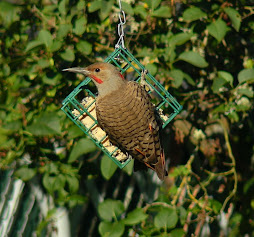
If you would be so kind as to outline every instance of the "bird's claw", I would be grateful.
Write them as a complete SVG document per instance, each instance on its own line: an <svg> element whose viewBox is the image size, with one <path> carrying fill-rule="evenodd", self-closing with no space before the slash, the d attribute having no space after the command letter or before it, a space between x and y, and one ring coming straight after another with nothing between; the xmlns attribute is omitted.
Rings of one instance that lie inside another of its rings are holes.
<svg viewBox="0 0 254 237"><path fill-rule="evenodd" d="M148 73L148 70L147 69L143 69L141 73L140 80L140 84L144 86L144 87L147 92L149 91L153 91L153 90L149 84L147 83L145 78Z"/></svg>
<svg viewBox="0 0 254 237"><path fill-rule="evenodd" d="M146 69L142 69L141 76L140 77L140 81L142 85L145 85L145 77L148 73L148 70Z"/></svg>
<svg viewBox="0 0 254 237"><path fill-rule="evenodd" d="M142 69L141 76L141 80L144 80L146 75L148 74L148 70L146 69Z"/></svg>

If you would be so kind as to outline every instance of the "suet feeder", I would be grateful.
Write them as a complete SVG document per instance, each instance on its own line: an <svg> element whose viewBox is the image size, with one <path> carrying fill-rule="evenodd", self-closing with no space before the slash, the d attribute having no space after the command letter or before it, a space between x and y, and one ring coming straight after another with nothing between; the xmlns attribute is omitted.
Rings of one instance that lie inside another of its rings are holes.
<svg viewBox="0 0 254 237"><path fill-rule="evenodd" d="M95 106L96 95L87 86L91 79L88 77L83 81L66 97L62 103L63 105L61 109L108 157L122 169L124 167L130 162L131 158L128 155L120 156L121 151L116 147L112 146L109 142L106 134L101 130L99 131L98 123L96 119ZM126 74L127 79L129 74L136 81L143 84L150 95L157 111L161 118L163 124L162 127L165 128L170 121L181 111L182 107L170 93L169 93L148 71L144 78L141 73L145 71L145 68L128 50L120 46L108 57L104 61L110 63L118 67L122 74Z"/></svg>

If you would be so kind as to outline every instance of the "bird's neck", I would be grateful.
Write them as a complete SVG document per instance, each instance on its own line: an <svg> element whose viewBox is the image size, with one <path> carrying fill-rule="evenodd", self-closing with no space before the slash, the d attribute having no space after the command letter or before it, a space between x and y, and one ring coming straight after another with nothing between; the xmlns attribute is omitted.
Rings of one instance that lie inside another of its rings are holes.
<svg viewBox="0 0 254 237"><path fill-rule="evenodd" d="M110 94L115 92L119 90L126 85L127 81L121 78L117 77L117 78L114 79L114 78L109 81L104 81L102 85L101 83L98 87L97 85L98 93L99 97L103 97Z"/></svg>

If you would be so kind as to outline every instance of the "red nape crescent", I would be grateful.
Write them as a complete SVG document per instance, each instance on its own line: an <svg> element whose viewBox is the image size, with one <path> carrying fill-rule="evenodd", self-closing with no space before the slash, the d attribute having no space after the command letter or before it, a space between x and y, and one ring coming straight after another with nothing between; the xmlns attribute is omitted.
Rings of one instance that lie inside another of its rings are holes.
<svg viewBox="0 0 254 237"><path fill-rule="evenodd" d="M124 80L125 80L124 76L120 73L119 72L120 77Z"/></svg>

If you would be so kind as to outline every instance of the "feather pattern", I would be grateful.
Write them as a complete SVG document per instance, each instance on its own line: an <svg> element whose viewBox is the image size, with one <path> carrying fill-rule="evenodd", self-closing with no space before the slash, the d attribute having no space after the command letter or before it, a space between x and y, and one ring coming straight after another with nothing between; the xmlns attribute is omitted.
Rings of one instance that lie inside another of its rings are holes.
<svg viewBox="0 0 254 237"><path fill-rule="evenodd" d="M127 152L129 154L135 159L134 166L134 170L150 168L155 171L160 179L163 180L165 175L167 175L165 168L165 160L164 153L160 141L160 123L155 109L150 100L150 98L144 87L133 81L127 82L120 73L116 67L108 63L95 63L85 68L80 68L80 67L65 69L65 71L80 73L91 78L97 87L99 95L96 100L96 110L98 123L102 129L104 129L112 143L118 146L123 152Z"/></svg>
<svg viewBox="0 0 254 237"><path fill-rule="evenodd" d="M96 103L96 109L98 124L104 129L112 143L118 146L122 151L126 152L139 161L148 165L149 168L155 169L156 164L161 160L163 151L160 143L159 130L159 126L156 120L155 113L155 109L150 100L150 98L145 89L136 82L131 81L126 83L118 90L103 97L98 97ZM165 159L164 162L161 173L160 178L164 179Z"/></svg>

